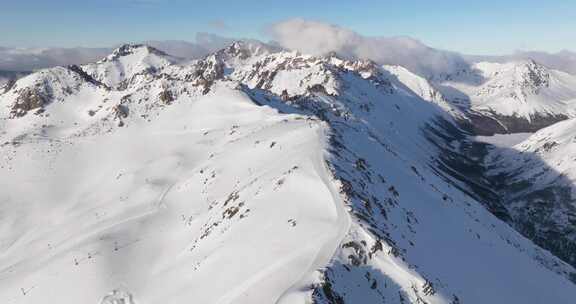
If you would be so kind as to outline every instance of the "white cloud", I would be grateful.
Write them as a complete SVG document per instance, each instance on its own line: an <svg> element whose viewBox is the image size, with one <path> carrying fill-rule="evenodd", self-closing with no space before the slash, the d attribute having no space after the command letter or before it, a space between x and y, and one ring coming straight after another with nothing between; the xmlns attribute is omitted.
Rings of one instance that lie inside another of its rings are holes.
<svg viewBox="0 0 576 304"><path fill-rule="evenodd" d="M63 65L88 63L99 59L110 53L111 49L103 48L49 48L45 49L31 48L4 48L0 47L0 70L11 71L30 71L42 68Z"/></svg>
<svg viewBox="0 0 576 304"><path fill-rule="evenodd" d="M432 48L415 39L407 37L374 37L364 36L349 29L326 23L301 19L289 19L272 25L266 29L266 34L279 46L309 54L318 55L335 52L342 56L350 58L366 58L382 64L395 64L403 66L425 77L467 66L469 62L482 60L495 61L506 61L530 58L549 67L571 73L576 74L576 53L566 51L553 54L542 52L519 52L506 56L467 56L452 52ZM115 46L108 48L0 48L0 71L28 71L55 66L93 62L108 55ZM232 43L235 39L208 33L198 33L193 41L147 41L143 42L180 58L196 59L222 48Z"/></svg>
<svg viewBox="0 0 576 304"><path fill-rule="evenodd" d="M274 24L267 32L275 40L282 46L290 49L294 49L308 54L317 55L321 55L333 51L339 51L348 55L348 53L354 53L354 49L362 43L363 38L354 32L334 25L313 21L309 21L301 19L292 19Z"/></svg>
<svg viewBox="0 0 576 304"><path fill-rule="evenodd" d="M500 62L504 62L521 59L531 59L550 68L562 71L576 75L576 53L567 50L556 53L551 53L536 51L519 51L511 55L491 57L475 57L474 60L483 60Z"/></svg>
<svg viewBox="0 0 576 304"><path fill-rule="evenodd" d="M96 61L106 56L111 53L115 46L107 48L10 48L0 47L0 71L31 71L44 68L56 66L64 66L72 64L82 64ZM170 41L145 41L144 43L161 50L167 53L178 57L190 59L199 58L224 47L232 43L235 40L208 33L198 33L195 38L194 42L168 40Z"/></svg>
<svg viewBox="0 0 576 304"><path fill-rule="evenodd" d="M518 52L514 54L503 56L468 56L453 52L431 48L419 41L409 37L374 37L364 36L351 30L339 26L321 22L297 18L283 21L272 25L266 29L266 33L281 46L290 49L294 49L306 54L319 55L334 52L346 57L370 59L381 64L394 64L403 66L414 72L426 77L440 73L450 72L460 68L467 67L469 63L482 60L503 62L521 59L532 59L551 68L571 73L576 75L576 52L565 51L553 54L544 52Z"/></svg>
<svg viewBox="0 0 576 304"><path fill-rule="evenodd" d="M370 59L382 64L395 64L402 65L415 72L425 76L435 73L449 71L461 65L466 65L466 61L457 53L439 50L428 47L417 40L406 37L369 37L361 35L351 30L335 25L296 18L277 23L268 28L266 32L270 37L283 47L300 51L307 54L318 55L334 52L346 57Z"/></svg>

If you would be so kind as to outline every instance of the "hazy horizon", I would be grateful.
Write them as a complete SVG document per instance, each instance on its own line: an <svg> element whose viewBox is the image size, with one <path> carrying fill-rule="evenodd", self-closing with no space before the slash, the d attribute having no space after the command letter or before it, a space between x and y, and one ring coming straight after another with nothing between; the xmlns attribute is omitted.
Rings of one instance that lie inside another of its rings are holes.
<svg viewBox="0 0 576 304"><path fill-rule="evenodd" d="M90 3L67 0L44 1L34 0L3 1L0 13L0 46L13 48L74 47L108 47L126 42L157 40L193 41L197 33L205 32L233 38L250 38L265 41L272 39L269 32L277 23L296 18L337 25L367 37L412 37L431 47L474 55L503 55L521 51L540 51L554 53L564 50L576 51L576 33L562 29L576 27L576 3L561 1L538 2L517 0L498 2L492 0L474 3L449 0L432 2L419 0L400 3L386 3L364 0L348 3L292 1L288 3L253 1L248 4L229 1L208 2L200 4L179 0L106 0Z"/></svg>

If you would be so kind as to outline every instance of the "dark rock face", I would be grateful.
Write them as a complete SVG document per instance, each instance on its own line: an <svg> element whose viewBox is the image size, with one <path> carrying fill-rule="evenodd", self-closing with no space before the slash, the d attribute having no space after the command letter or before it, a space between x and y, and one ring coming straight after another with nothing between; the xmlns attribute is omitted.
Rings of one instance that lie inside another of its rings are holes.
<svg viewBox="0 0 576 304"><path fill-rule="evenodd" d="M515 228L538 245L548 250L558 257L576 267L576 202L571 196L571 187L551 186L546 188L528 193L520 196L509 202ZM560 224L560 213L564 218L565 223ZM531 185L526 184L527 188Z"/></svg>
<svg viewBox="0 0 576 304"><path fill-rule="evenodd" d="M314 94L317 94L330 95L326 90L324 86L320 84L316 84L307 89L310 90L308 91Z"/></svg>
<svg viewBox="0 0 576 304"><path fill-rule="evenodd" d="M468 120L461 120L459 121L462 127L467 130L474 134L488 136L496 134L504 134L508 133L505 127L497 120L489 116L479 114L469 113L467 115Z"/></svg>
<svg viewBox="0 0 576 304"><path fill-rule="evenodd" d="M8 87L17 94L16 100L12 105L10 115L11 118L23 117L32 110L37 114L44 112L46 105L52 102L61 101L67 96L71 96L85 84L90 84L94 86L109 89L109 88L89 75L80 67L74 65L63 68L56 68L52 70L43 71L40 78L31 86L21 88L17 88L15 83ZM53 77L66 77L70 82L57 83L53 82Z"/></svg>
<svg viewBox="0 0 576 304"><path fill-rule="evenodd" d="M490 187L499 197L500 204L504 209L507 217L502 219L523 235L541 247L548 250L553 254L572 266L576 266L576 199L572 195L572 181L564 180L561 175L552 183L542 186L530 178L521 179L523 168L493 176L486 176L486 180L490 180ZM525 166L530 167L538 165L529 161ZM576 283L576 273L569 278Z"/></svg>
<svg viewBox="0 0 576 304"><path fill-rule="evenodd" d="M42 93L38 91L33 88L24 88L20 93L16 101L13 105L11 109L11 117L21 117L27 114L29 111L37 109L41 111L46 104L49 103L49 98Z"/></svg>
<svg viewBox="0 0 576 304"><path fill-rule="evenodd" d="M76 65L71 65L67 67L67 68L74 73L76 73L80 78L86 82L87 82L99 87L106 87L105 85L88 74L80 67Z"/></svg>
<svg viewBox="0 0 576 304"><path fill-rule="evenodd" d="M572 266L576 266L576 198L572 198L569 181L558 180L539 189L533 181L527 180L516 181L515 177L519 176L523 172L509 172L495 176L489 174L483 160L488 154L488 144L466 140L463 133L446 122L439 120L424 130L431 143L435 145L441 151L438 166L443 172L462 182L465 187L454 182L453 186L459 188L479 201L493 214L539 246L545 249ZM450 140L458 140L460 144L459 152L448 149ZM551 142L544 144L543 149L553 149L556 143ZM576 283L576 273L569 278ZM445 137L441 132L446 132L451 136ZM528 163L527 167L536 165Z"/></svg>
<svg viewBox="0 0 576 304"><path fill-rule="evenodd" d="M441 151L437 164L438 168L446 174L466 185L466 189L457 183L453 183L452 185L473 197L484 205L487 210L503 221L510 222L512 219L509 213L499 195L494 189L493 179L487 177L486 169L481 160L488 154L487 144L466 140L466 134L444 119L440 119L429 125L424 129L424 133L431 143ZM459 152L448 148L452 140L458 140L460 145Z"/></svg>
<svg viewBox="0 0 576 304"><path fill-rule="evenodd" d="M165 90L161 92L158 97L164 104L170 104L173 100L174 102L174 98L171 92L167 90Z"/></svg>
<svg viewBox="0 0 576 304"><path fill-rule="evenodd" d="M186 81L191 81L194 85L203 87L203 93L205 94L209 92L211 88L215 81L224 78L224 64L220 61L213 57L209 57L205 59L195 63L195 69L194 73L187 75L185 78Z"/></svg>
<svg viewBox="0 0 576 304"><path fill-rule="evenodd" d="M545 87L549 87L550 83L550 75L548 71L542 66L531 60L525 65L526 69L522 76L523 81L522 81L521 85L523 89L527 89L529 93L534 94L538 94L539 90Z"/></svg>
<svg viewBox="0 0 576 304"><path fill-rule="evenodd" d="M128 116L129 111L127 107L123 105L120 104L113 107L114 118L120 119L127 118Z"/></svg>
<svg viewBox="0 0 576 304"><path fill-rule="evenodd" d="M221 50L219 55L225 54L232 57L236 57L242 60L244 60L248 58L252 55L248 49L244 46L242 42L236 42L231 45L225 49Z"/></svg>
<svg viewBox="0 0 576 304"><path fill-rule="evenodd" d="M504 116L491 112L469 112L467 115L468 121L461 120L460 123L463 128L477 135L490 136L496 134L523 133L524 132L534 132L558 122L568 119L569 117L563 114L553 115L533 115L530 120L523 117Z"/></svg>

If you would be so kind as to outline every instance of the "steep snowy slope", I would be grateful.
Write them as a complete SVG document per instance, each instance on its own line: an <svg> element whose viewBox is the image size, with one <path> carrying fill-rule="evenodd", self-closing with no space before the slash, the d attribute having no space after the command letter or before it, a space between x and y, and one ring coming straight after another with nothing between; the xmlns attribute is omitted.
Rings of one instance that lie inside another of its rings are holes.
<svg viewBox="0 0 576 304"><path fill-rule="evenodd" d="M348 218L322 160L325 126L321 122L294 115L279 115L269 108L256 106L240 93L224 88L217 93L192 102L185 101L175 104L150 123L134 123L111 134L75 138L39 137L3 147L3 155L10 156L10 161L4 160L0 184L11 191L2 193L3 210L11 210L2 220L2 285L0 297L4 302L35 303L48 300L52 303L96 302L110 291L117 289L133 294L135 303L183 303L193 299L201 303L274 303L289 287L301 289L300 280L327 262L347 228Z"/></svg>
<svg viewBox="0 0 576 304"><path fill-rule="evenodd" d="M9 303L123 303L246 303L570 303L576 296L576 285L569 281L575 269L531 242L498 219L470 194L469 184L454 178L441 155L455 154L466 135L453 124L453 116L461 112L440 96L427 81L400 67L382 67L368 61L346 61L335 56L315 57L253 44L237 43L203 59L176 66L171 57L144 46L124 46L105 59L90 66L48 69L19 80L8 92L0 95L0 186L0 211L0 300Z"/></svg>
<svg viewBox="0 0 576 304"><path fill-rule="evenodd" d="M466 303L509 302L545 303L549 296L558 297L555 301L568 303L571 295L564 295L556 286L572 290L573 286L567 279L573 271L571 267L532 245L489 213L478 202L461 191L466 185L459 185L442 172L436 160L439 153L429 139L437 140L439 145L447 145L459 133L454 129L446 129L442 119L434 123L439 118L450 119L439 107L410 92L405 85L397 86L394 79L371 79L365 74L347 70L327 69L324 78L316 76L317 71L306 64L299 69L291 65L282 77L311 88L299 96L288 95L288 103L305 112L312 113L328 122L332 126L330 167L343 184L341 191L352 214L353 224L351 229L325 274L324 283L316 289L314 299L319 303L421 302L436 303L462 302ZM282 81L274 88L275 79L269 79L269 73L261 73L270 85L265 88L274 92L292 88ZM562 279L538 266L529 266L535 262L566 276ZM257 99L262 103L275 99L267 94ZM311 84L306 82L317 78L325 80ZM297 57L289 62L301 62L306 59Z"/></svg>
<svg viewBox="0 0 576 304"><path fill-rule="evenodd" d="M573 265L576 265L576 200L574 199L576 175L576 142L574 138L576 130L576 122L573 118L553 125L539 131L524 141L509 149L493 149L487 160L487 165L491 168L487 174L494 176L493 181L498 190L507 209L519 231L531 238L537 243Z"/></svg>
<svg viewBox="0 0 576 304"><path fill-rule="evenodd" d="M575 116L576 112L576 77L566 73L549 69L531 60L506 63L493 63L483 62L477 63L467 69L435 79L437 86L446 98L463 110L467 112L474 131L481 135L490 135L496 133L506 133L533 132L556 122Z"/></svg>

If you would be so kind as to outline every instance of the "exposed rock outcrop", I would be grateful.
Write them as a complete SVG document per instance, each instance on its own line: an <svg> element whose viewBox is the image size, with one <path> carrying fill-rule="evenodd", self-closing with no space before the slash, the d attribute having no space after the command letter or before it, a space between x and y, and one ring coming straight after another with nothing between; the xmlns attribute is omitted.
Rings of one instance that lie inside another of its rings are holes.
<svg viewBox="0 0 576 304"><path fill-rule="evenodd" d="M25 115L32 110L38 110L35 112L39 113L43 111L43 107L48 104L50 100L48 96L34 88L25 88L21 90L21 91L15 102L11 108L11 117L21 117Z"/></svg>

